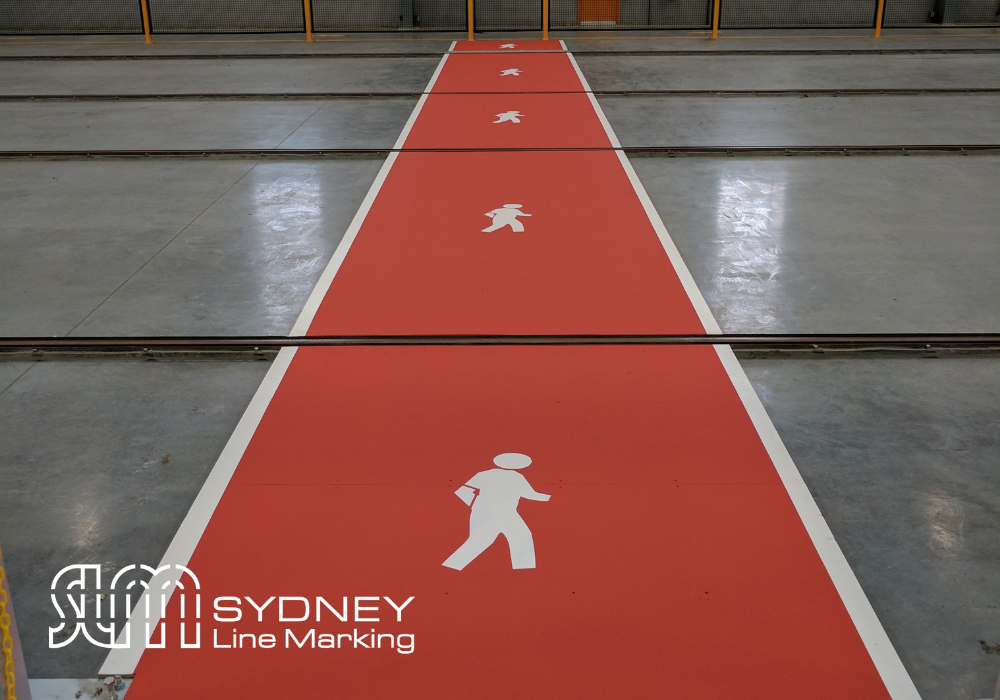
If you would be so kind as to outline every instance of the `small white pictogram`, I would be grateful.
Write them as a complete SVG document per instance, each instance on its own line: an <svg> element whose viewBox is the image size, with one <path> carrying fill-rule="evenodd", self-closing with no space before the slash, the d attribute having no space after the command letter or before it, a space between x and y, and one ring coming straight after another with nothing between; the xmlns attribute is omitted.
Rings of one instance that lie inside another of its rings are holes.
<svg viewBox="0 0 1000 700"><path fill-rule="evenodd" d="M497 120L492 123L497 124L506 122L510 122L516 124L520 123L520 117L527 116L522 114L517 110L512 110L502 113L496 114Z"/></svg>
<svg viewBox="0 0 1000 700"><path fill-rule="evenodd" d="M527 455L516 453L505 453L495 457L494 464L498 467L477 473L455 492L462 501L471 507L469 538L442 565L460 571L491 546L502 533L507 540L513 569L532 569L536 567L536 560L532 532L517 511L520 498L546 502L552 496L536 492L524 476L516 471L528 467L532 461Z"/></svg>
<svg viewBox="0 0 1000 700"><path fill-rule="evenodd" d="M510 43L506 44L501 44L500 47L502 49L514 49L516 46L516 44Z"/></svg>
<svg viewBox="0 0 1000 700"><path fill-rule="evenodd" d="M501 71L500 75L501 77L506 76L520 76L520 69L516 68L512 68L510 69L506 69Z"/></svg>
<svg viewBox="0 0 1000 700"><path fill-rule="evenodd" d="M531 215L519 211L522 206L521 204L506 204L501 208L495 209L484 214L494 220L490 226L482 230L482 232L493 232L509 225L514 232L524 232L524 225L518 220L518 217L530 217Z"/></svg>

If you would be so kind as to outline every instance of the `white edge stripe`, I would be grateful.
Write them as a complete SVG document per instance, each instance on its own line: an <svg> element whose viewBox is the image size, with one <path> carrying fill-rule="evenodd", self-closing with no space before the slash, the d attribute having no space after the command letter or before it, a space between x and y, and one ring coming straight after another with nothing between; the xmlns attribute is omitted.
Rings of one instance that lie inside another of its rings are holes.
<svg viewBox="0 0 1000 700"><path fill-rule="evenodd" d="M920 696L810 492L730 346L715 346L721 361L741 399L804 526L889 693L894 700L920 700ZM722 331L624 152L618 149L618 156L671 262L707 333L718 334ZM573 55L568 53L569 58L613 146L620 149L621 145Z"/></svg>
<svg viewBox="0 0 1000 700"><path fill-rule="evenodd" d="M199 492L157 567L180 565L186 566L220 501L295 353L296 348L283 348L277 356ZM111 649L98 675L132 675L145 647L145 619L140 613L145 607L146 593L136 606L126 625L131 627L131 647ZM153 629L159 623L159 616L151 615L149 621ZM151 580L151 590L159 590L157 576ZM126 633L124 629L116 642L123 643ZM159 608L154 599L152 609ZM172 593L172 587L167 594L167 601ZM168 575L159 580L167 580Z"/></svg>
<svg viewBox="0 0 1000 700"><path fill-rule="evenodd" d="M354 241L390 170L398 156L398 152L408 136L430 92L437 80L450 54L446 53L442 58L423 93L419 99L395 144L392 151L384 162L369 191L307 301L298 319L291 330L290 336L301 336L305 335Z"/></svg>
<svg viewBox="0 0 1000 700"><path fill-rule="evenodd" d="M920 696L887 635L868 599L803 479L730 346L722 345L715 348L757 431L792 502L854 623L861 638L888 691L894 700L920 700Z"/></svg>
<svg viewBox="0 0 1000 700"><path fill-rule="evenodd" d="M276 390L296 353L296 348L284 348L278 354L172 540L158 567L187 565L247 448ZM292 329L290 336L304 336L356 237L398 154L395 150L386 159L355 216L316 285ZM145 600L141 599L135 608L136 625L131 635L131 647L111 649L99 671L99 675L132 675L145 648L145 617L138 612L145 609ZM401 148L442 70L449 54L444 54L397 140L394 149ZM159 621L159 617L151 614L149 621L153 628ZM117 641L123 644L125 635L124 628ZM133 621L131 614L127 626L132 627ZM172 586L167 594L168 602L173 590ZM154 602L150 609L159 608ZM154 579L158 582L167 576Z"/></svg>
<svg viewBox="0 0 1000 700"><path fill-rule="evenodd" d="M671 263L696 311L705 331L710 334L719 334L721 331L712 313L672 240L648 195L624 152L619 149L617 155ZM617 149L621 148L621 144L571 52L567 54L613 147Z"/></svg>

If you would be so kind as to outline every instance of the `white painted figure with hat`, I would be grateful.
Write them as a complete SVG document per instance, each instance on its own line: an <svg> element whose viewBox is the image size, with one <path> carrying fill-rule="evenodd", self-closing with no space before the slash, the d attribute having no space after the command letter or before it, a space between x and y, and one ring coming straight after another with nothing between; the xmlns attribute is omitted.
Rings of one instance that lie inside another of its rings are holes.
<svg viewBox="0 0 1000 700"><path fill-rule="evenodd" d="M469 538L442 564L447 567L461 570L488 548L503 534L508 543L513 569L535 569L536 563L532 533L517 511L520 498L544 502L550 500L550 495L536 492L524 476L518 471L530 465L532 461L527 455L516 453L505 453L494 457L494 463L498 468L486 470L478 473L456 491L456 495L471 508Z"/></svg>
<svg viewBox="0 0 1000 700"><path fill-rule="evenodd" d="M529 217L532 215L521 212L522 204L506 204L501 208L495 209L484 214L494 222L489 226L481 231L485 232L492 232L509 225L514 232L524 232L524 226L518 219L518 217Z"/></svg>

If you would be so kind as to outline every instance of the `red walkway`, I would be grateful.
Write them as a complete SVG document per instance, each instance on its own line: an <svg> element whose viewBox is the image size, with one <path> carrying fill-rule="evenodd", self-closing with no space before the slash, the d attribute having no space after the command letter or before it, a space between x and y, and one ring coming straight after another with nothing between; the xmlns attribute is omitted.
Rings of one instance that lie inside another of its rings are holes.
<svg viewBox="0 0 1000 700"><path fill-rule="evenodd" d="M144 651L128 698L322 696L353 699L668 698L857 699L917 695L728 348L632 347L393 347L284 350L164 560L187 565L200 576L205 607L201 649L169 647ZM672 265L651 218L566 52L451 54L404 142L404 148L598 148L590 151L403 153L389 160L370 200L300 322L310 334L583 333L701 333L715 325L684 289L685 270ZM501 452L526 452L534 461L522 474L549 502L520 501L519 512L533 533L538 568L513 570L503 537L461 572L441 565L469 533L469 509L453 492ZM280 622L274 601L262 617L245 601L239 622L216 622L209 601L219 596L295 596L312 601L308 621ZM317 595L340 608L344 596L383 598L359 603L380 608L341 621L326 609L316 622ZM524 231L486 231L489 211L520 203ZM285 632L342 635L340 648L286 647ZM274 634L275 648L213 648L213 636L230 645L234 627L241 634ZM414 645L410 654L353 641L371 630ZM130 672L137 655L114 651L103 671ZM477 42L457 49L499 49L499 42ZM399 604L413 596L399 616L384 598ZM513 110L521 122L493 122ZM166 620L178 620L174 599Z"/></svg>

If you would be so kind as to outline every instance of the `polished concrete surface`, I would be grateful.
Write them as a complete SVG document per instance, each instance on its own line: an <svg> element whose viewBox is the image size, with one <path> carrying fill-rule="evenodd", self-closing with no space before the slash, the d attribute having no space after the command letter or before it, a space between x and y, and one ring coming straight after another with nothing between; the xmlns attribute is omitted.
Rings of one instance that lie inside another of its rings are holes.
<svg viewBox="0 0 1000 700"><path fill-rule="evenodd" d="M1000 390L1000 360L993 358L947 359L883 359L755 360L742 363L924 700L992 697L1000 667L1000 658L985 653L979 640L995 645L1000 628L1000 606L997 599L1000 555L997 454L1000 444L1000 415L995 398ZM822 644L822 631L818 631L812 643Z"/></svg>
<svg viewBox="0 0 1000 700"><path fill-rule="evenodd" d="M1000 177L1000 157L927 156L715 158L632 158L635 168L723 330L732 333L1000 332L1000 277L994 272L1000 259L1000 238L997 234L1000 200L992 194Z"/></svg>
<svg viewBox="0 0 1000 700"><path fill-rule="evenodd" d="M193 159L0 160L0 335L203 334L286 334L381 165L381 160L197 160ZM633 158L633 164L719 322L730 332L1000 331L999 157L993 155ZM880 359L748 359L742 362L925 700L984 698L993 695L1000 657L983 651L998 638L1000 499L996 477L1000 362L996 358ZM12 583L31 676L92 678L104 653L89 646L48 651L44 640L51 616L45 589L57 569L69 563L156 563L262 377L267 362L16 361L0 358L0 538ZM384 147L394 141L413 101L340 99L326 101L0 102L0 149ZM635 145L818 145L997 143L997 99L992 95L868 97L601 97L622 142ZM3 62L2 94L423 90L437 57ZM998 87L1000 53L965 54L752 56L580 56L580 63L595 89L741 89ZM434 52L446 49L453 36L323 37L312 46L286 37L169 37L147 48L133 37L2 39L1 55ZM996 31L907 31L876 41L858 32L762 32L728 36L713 44L697 33L564 33L571 48L583 51L922 48L998 48Z"/></svg>
<svg viewBox="0 0 1000 700"><path fill-rule="evenodd" d="M199 362L155 363L102 361L37 363L0 396L0 423L4 427L0 450L0 526L28 671L31 678L93 678L107 651L91 645L74 643L62 649L48 649L48 626L56 627L48 595L53 575L69 563L100 564L111 571L131 563L157 564L269 365L265 362Z"/></svg>
<svg viewBox="0 0 1000 700"><path fill-rule="evenodd" d="M333 100L241 101L139 101L116 104L105 102L68 102L0 103L0 150L233 149L298 148L391 148L416 103L416 98L370 99L338 99Z"/></svg>
<svg viewBox="0 0 1000 700"><path fill-rule="evenodd" d="M60 61L11 61L3 63L4 79L0 86L0 95L172 94L205 93L390 92L422 92L441 57L422 57L359 58L355 57L288 59L251 59L231 60L209 59L176 60Z"/></svg>
<svg viewBox="0 0 1000 700"><path fill-rule="evenodd" d="M0 210L6 254L0 261L0 306L8 310L0 318L0 334L8 336L40 335L287 334L382 163L374 159L287 163L246 161L108 160L103 161L23 161L2 164Z"/></svg>
<svg viewBox="0 0 1000 700"><path fill-rule="evenodd" d="M600 97L600 103L624 146L734 146L867 145L1000 144L1000 94L974 95L812 96L754 97Z"/></svg>
<svg viewBox="0 0 1000 700"><path fill-rule="evenodd" d="M377 92L422 91L440 59L433 57L340 57L291 59L269 58L232 60L216 59L117 61L13 61L4 63L5 80L0 85L0 95L36 95L240 93ZM628 56L579 56L578 61L594 90L712 90L1000 88L1000 62L997 54L934 54L894 55L865 55L827 56L822 55Z"/></svg>
<svg viewBox="0 0 1000 700"><path fill-rule="evenodd" d="M637 56L580 56L578 61L594 90L666 90L878 89L967 88L1000 88L1000 57L996 54L953 54L873 55L859 54L832 57L827 55Z"/></svg>
<svg viewBox="0 0 1000 700"><path fill-rule="evenodd" d="M0 334L9 335L286 334L379 168L377 159L288 162L155 160L13 161L1 167L0 217L5 223L0 292ZM1000 332L1000 278L994 273L1000 257L1000 240L995 233L1000 204L993 194L1000 175L1000 157L930 155L924 156L723 158L632 158L636 170L725 332Z"/></svg>
<svg viewBox="0 0 1000 700"><path fill-rule="evenodd" d="M0 102L0 150L230 149L281 148L319 149L392 147L417 98L341 99L328 100L254 100L87 102L62 101ZM958 95L720 97L716 96L601 96L600 102L624 146L730 146L1000 144L1000 94Z"/></svg>

